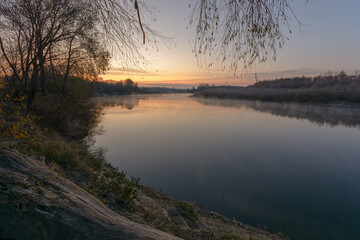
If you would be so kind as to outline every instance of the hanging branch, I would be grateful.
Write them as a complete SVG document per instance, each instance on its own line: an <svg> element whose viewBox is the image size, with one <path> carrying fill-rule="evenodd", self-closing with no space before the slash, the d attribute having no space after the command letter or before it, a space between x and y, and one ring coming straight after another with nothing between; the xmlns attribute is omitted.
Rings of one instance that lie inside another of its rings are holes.
<svg viewBox="0 0 360 240"><path fill-rule="evenodd" d="M224 70L235 73L242 67L245 69L250 69L254 64L265 62L270 58L276 60L277 50L282 48L288 38L286 35L292 33L290 27L293 18L301 27L301 24L291 7L291 3L295 0L197 0L191 4L193 11L189 23L193 28L194 38L195 38L193 51L198 61L198 65L211 67L214 63Z"/></svg>
<svg viewBox="0 0 360 240"><path fill-rule="evenodd" d="M139 6L138 5L137 0L135 0L135 8L137 11L139 22L141 29L143 33L143 44L145 44L145 32L143 28L140 16Z"/></svg>

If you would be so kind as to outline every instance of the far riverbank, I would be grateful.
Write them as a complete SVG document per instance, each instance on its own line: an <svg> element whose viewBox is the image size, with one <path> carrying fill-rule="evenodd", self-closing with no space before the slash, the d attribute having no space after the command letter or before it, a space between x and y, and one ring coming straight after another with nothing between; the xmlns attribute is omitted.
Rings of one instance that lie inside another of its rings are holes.
<svg viewBox="0 0 360 240"><path fill-rule="evenodd" d="M225 86L219 87L210 87L194 94L195 97L226 99L238 99L255 100L277 102L292 102L314 104L327 104L339 106L343 106L360 107L360 76L348 75L342 72L336 75L323 75L311 78L300 77L290 78L286 78L268 81L260 81L252 85L245 87L229 87Z"/></svg>

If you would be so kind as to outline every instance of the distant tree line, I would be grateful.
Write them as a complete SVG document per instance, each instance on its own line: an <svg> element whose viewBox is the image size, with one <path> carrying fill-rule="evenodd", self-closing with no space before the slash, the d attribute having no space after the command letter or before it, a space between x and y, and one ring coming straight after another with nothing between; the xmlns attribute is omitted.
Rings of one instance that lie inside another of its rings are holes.
<svg viewBox="0 0 360 240"><path fill-rule="evenodd" d="M203 84L200 84L196 87L189 88L187 91L191 93L199 92L203 90L211 88L215 88L216 87L213 83L213 85L207 84L201 83Z"/></svg>
<svg viewBox="0 0 360 240"><path fill-rule="evenodd" d="M280 88L287 89L310 88L324 88L345 89L343 88L354 89L352 88L360 89L360 75L348 75L343 71L339 72L341 73L336 74L328 73L313 77L301 77L283 78L272 80L260 81L248 87L251 88L269 88L273 89Z"/></svg>
<svg viewBox="0 0 360 240"><path fill-rule="evenodd" d="M119 81L111 81L113 80L105 81L97 81L92 83L93 90L96 95L101 95L105 94L110 95L115 95L132 94L137 93L135 94L147 93L144 90L139 88L137 83L130 79L125 79L127 80Z"/></svg>
<svg viewBox="0 0 360 240"><path fill-rule="evenodd" d="M261 81L247 87L239 88L220 87L208 88L194 94L194 96L210 98L212 97L219 98L245 99L254 100L280 102L321 103L322 104L335 103L348 104L346 103L356 104L360 103L360 75L348 75L341 71L339 74L324 74L314 77L304 77L284 78L273 80Z"/></svg>

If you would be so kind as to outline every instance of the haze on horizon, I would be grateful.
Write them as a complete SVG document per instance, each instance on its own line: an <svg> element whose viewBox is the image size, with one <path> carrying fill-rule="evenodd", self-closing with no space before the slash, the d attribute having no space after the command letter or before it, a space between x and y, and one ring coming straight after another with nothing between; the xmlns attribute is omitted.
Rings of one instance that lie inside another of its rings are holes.
<svg viewBox="0 0 360 240"><path fill-rule="evenodd" d="M238 71L235 75L222 70L215 65L210 69L198 67L196 59L192 51L193 45L193 40L189 30L186 30L191 12L189 5L190 1L149 0L148 5L156 7L157 21L153 23L152 27L167 37L172 37L173 41L169 46L163 46L157 51L153 49L147 49L146 43L141 50L149 61L149 65L140 70L121 68L121 59L113 60L112 69L105 74L100 76L105 80L122 80L130 78L139 83L140 86L156 86L185 88L204 83L220 85L224 84L237 85L248 85L255 82L255 72L259 80L272 79L281 77L306 76L312 76L327 72L338 72L343 70L350 75L360 70L360 48L357 44L360 40L360 16L358 12L360 1L350 0L345 3L337 0L327 0L293 1L292 8L303 25L299 28L298 24L293 18L292 33L287 34L289 40L285 42L285 46L277 52L277 60L254 65L251 71Z"/></svg>

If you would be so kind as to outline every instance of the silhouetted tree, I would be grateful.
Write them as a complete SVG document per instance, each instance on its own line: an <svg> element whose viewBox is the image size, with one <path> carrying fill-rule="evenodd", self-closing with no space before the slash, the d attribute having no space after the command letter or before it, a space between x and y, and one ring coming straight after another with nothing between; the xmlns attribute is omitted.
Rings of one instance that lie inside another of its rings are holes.
<svg viewBox="0 0 360 240"><path fill-rule="evenodd" d="M70 76L95 77L109 67L110 54L115 53L119 54L124 65L136 67L146 62L140 52L138 36L142 36L137 20L133 3L125 0L1 0L0 5L0 68L14 89L21 90L33 98L40 87L42 94L46 94L47 83L50 79L54 82L56 90L64 95ZM147 31L148 43L155 43L155 36L161 38L157 33L144 23L143 28ZM143 11L148 11L144 2L138 1Z"/></svg>
<svg viewBox="0 0 360 240"><path fill-rule="evenodd" d="M123 84L124 84L124 87L127 88L132 88L133 87L135 83L130 79L126 79Z"/></svg>

